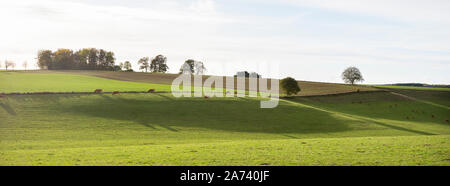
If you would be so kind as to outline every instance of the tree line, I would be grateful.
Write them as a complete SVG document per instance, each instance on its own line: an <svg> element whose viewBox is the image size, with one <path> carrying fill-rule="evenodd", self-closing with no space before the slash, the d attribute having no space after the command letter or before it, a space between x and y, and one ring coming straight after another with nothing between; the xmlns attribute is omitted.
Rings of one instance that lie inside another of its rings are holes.
<svg viewBox="0 0 450 186"><path fill-rule="evenodd" d="M38 51L37 60L38 67L42 69L57 70L114 70L115 68L115 56L113 52L101 49L91 48L85 48L75 51L68 49L59 49L55 51L47 50L42 50Z"/></svg>

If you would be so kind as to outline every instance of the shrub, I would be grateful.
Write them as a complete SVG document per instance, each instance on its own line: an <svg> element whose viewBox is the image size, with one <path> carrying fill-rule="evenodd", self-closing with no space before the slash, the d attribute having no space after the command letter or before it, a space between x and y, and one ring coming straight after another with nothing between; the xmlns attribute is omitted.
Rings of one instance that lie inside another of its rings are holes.
<svg viewBox="0 0 450 186"><path fill-rule="evenodd" d="M289 77L282 79L280 83L281 84L281 88L283 89L287 96L294 95L301 91L300 87L298 86L298 82L294 79L290 77Z"/></svg>

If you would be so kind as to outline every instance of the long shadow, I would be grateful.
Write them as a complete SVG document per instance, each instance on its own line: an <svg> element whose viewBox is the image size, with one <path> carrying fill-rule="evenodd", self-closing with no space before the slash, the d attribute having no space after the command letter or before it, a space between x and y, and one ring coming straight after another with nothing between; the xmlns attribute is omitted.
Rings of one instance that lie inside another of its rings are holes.
<svg viewBox="0 0 450 186"><path fill-rule="evenodd" d="M392 125L391 125L384 123L376 121L370 120L370 122L372 122L378 125L379 125L390 128L403 131L414 133L422 135L437 135L435 134L422 131L415 130L411 129L403 128L405 127L400 127Z"/></svg>
<svg viewBox="0 0 450 186"><path fill-rule="evenodd" d="M76 103L72 103L57 105L51 109L58 112L71 113L83 116L97 117L134 122L153 129L157 126L175 132L179 131L181 127L200 128L238 132L279 133L287 134L290 133L320 133L335 132L351 130L348 126L352 121L334 117L331 113L319 111L310 108L293 106L286 104L280 104L276 109L261 109L259 101L255 99L237 99L233 98L234 101L224 98L210 98L206 102L204 98L179 98L175 99L169 96L158 94L149 98L147 96L111 98L111 96L92 97L88 96L85 98L77 99Z"/></svg>
<svg viewBox="0 0 450 186"><path fill-rule="evenodd" d="M8 104L7 104L0 102L0 106L9 114L14 116L18 115L17 114L12 107Z"/></svg>
<svg viewBox="0 0 450 186"><path fill-rule="evenodd" d="M328 108L318 108L320 107L305 104L294 101L289 100L285 100L283 101L289 102L293 104L299 104L303 105L319 110L331 113L333 113L348 117L353 118L364 121L377 124L385 127L397 130L413 133L421 135L437 135L432 133L417 130L411 129L406 128L393 125L385 123L380 122L373 119L362 116L346 113L333 110L329 110Z"/></svg>
<svg viewBox="0 0 450 186"><path fill-rule="evenodd" d="M170 101L175 100L173 99L175 98L171 97L161 94L155 94L158 96L165 99Z"/></svg>

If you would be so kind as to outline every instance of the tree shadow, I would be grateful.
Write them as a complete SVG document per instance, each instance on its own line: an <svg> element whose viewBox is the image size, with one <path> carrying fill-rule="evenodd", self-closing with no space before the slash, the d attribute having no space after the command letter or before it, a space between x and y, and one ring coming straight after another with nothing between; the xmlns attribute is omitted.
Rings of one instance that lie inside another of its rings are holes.
<svg viewBox="0 0 450 186"><path fill-rule="evenodd" d="M118 120L134 122L153 129L157 126L177 133L183 127L200 128L238 132L277 133L317 133L336 132L350 130L348 124L354 121L337 118L332 114L304 107L292 106L288 104L280 104L277 108L271 109L261 109L259 100L255 99L238 98L210 98L206 100L203 98L174 98L167 95L157 94L152 94L152 96L145 95L136 97L120 96L116 97L112 96L101 96L94 99L92 97L86 100L80 98L77 103L57 105L54 109L59 112Z"/></svg>
<svg viewBox="0 0 450 186"><path fill-rule="evenodd" d="M373 123L384 127L393 129L421 135L437 135L435 134L423 131L416 130L398 126L396 126L392 124L376 121L376 119L382 119L378 117L368 116L357 114L351 113L347 111L341 111L343 110L338 111L335 109L323 106L312 105L310 104L305 104L313 108L325 111L332 113L339 114L348 117L357 119L369 123ZM295 103L304 104L299 102L300 99L295 99L293 100L289 100ZM381 118L384 119L392 119L388 117L389 118ZM398 121L400 120L395 120Z"/></svg>
<svg viewBox="0 0 450 186"><path fill-rule="evenodd" d="M0 106L9 114L13 116L16 116L17 114L11 106L7 103L0 102Z"/></svg>

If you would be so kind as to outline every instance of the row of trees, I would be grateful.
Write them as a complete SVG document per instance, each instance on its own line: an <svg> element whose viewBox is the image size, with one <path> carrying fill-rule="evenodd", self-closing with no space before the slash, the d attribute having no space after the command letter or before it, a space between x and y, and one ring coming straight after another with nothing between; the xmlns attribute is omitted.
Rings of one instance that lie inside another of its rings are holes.
<svg viewBox="0 0 450 186"><path fill-rule="evenodd" d="M65 69L66 70L103 70L126 71L133 71L131 62L127 61L123 62L118 65L115 65L115 57L113 52L94 48L85 48L74 52L73 50L67 49L59 49L54 52L50 50L42 50L38 51L37 61L38 67L42 69L57 70ZM146 72L155 72L164 73L168 71L167 58L163 55L158 55L153 58L145 57L138 60L139 69ZM187 59L180 69L180 73L202 74L206 71L203 62L191 59Z"/></svg>
<svg viewBox="0 0 450 186"><path fill-rule="evenodd" d="M139 58L138 64L140 65L139 69L141 70L145 70L145 72L158 72L163 73L167 72L169 68L167 65L167 59L165 56L161 55L157 55L157 56L150 60L149 57L144 57L140 59Z"/></svg>
<svg viewBox="0 0 450 186"><path fill-rule="evenodd" d="M43 69L56 70L60 69L75 70L115 70L115 56L113 52L101 49L91 48L85 48L74 52L73 50L69 49L59 49L53 53L51 50L41 50L38 52L37 61L39 68Z"/></svg>
<svg viewBox="0 0 450 186"><path fill-rule="evenodd" d="M156 72L163 73L167 72L169 68L167 65L167 58L162 55L158 55L156 56L150 60L149 57L144 57L138 60L139 69L146 72ZM207 71L203 62L194 60L193 59L189 59L184 62L180 68L180 74L191 74L202 75ZM123 64L123 65L126 70L127 67L131 68L131 63L130 65L128 61ZM121 66L122 68L122 63Z"/></svg>
<svg viewBox="0 0 450 186"><path fill-rule="evenodd" d="M14 69L16 67L16 63L10 60L6 60L2 63L1 61L0 63L0 67L1 69L4 65L5 70L12 69L10 68ZM22 67L26 70L28 66L28 62L26 61L25 60L22 64Z"/></svg>

